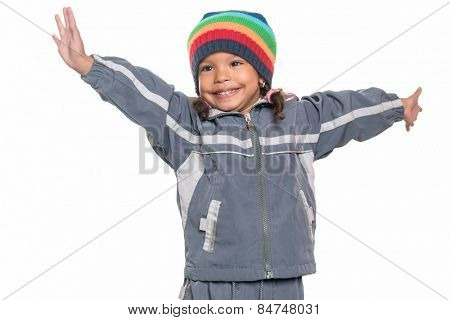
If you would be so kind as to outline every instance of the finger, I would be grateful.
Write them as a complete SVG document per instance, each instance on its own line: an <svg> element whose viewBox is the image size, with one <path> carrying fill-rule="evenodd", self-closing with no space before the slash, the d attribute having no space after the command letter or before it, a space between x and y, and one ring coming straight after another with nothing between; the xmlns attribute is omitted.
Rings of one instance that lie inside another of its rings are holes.
<svg viewBox="0 0 450 320"><path fill-rule="evenodd" d="M414 95L418 98L418 97L421 93L422 92L422 88L421 87L417 87L419 88L415 91Z"/></svg>
<svg viewBox="0 0 450 320"><path fill-rule="evenodd" d="M70 32L69 25L68 14L67 10L68 12L67 8L64 8L63 10L65 22L65 28L66 32Z"/></svg>
<svg viewBox="0 0 450 320"><path fill-rule="evenodd" d="M60 40L59 40L55 34L54 35L53 33L52 38L58 47L59 47Z"/></svg>
<svg viewBox="0 0 450 320"><path fill-rule="evenodd" d="M72 9L69 6L68 11L68 16L69 26L72 32L76 32L77 30L76 22L74 17Z"/></svg>
<svg viewBox="0 0 450 320"><path fill-rule="evenodd" d="M422 107L419 107L419 112L422 112L423 111Z"/></svg>
<svg viewBox="0 0 450 320"><path fill-rule="evenodd" d="M61 39L64 36L65 32L64 27L60 19L59 14L58 16L56 13L55 18L59 32Z"/></svg>

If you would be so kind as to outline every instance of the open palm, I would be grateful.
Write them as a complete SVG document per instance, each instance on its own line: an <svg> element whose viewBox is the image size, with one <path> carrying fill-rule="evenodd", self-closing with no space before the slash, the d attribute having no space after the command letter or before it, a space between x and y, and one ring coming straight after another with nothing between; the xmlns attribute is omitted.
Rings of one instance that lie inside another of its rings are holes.
<svg viewBox="0 0 450 320"><path fill-rule="evenodd" d="M404 115L405 127L408 132L409 132L411 127L414 126L414 121L416 121L418 116L418 113L423 111L421 110L423 110L418 101L419 97L422 92L422 88L418 87L417 89L410 97L401 99L404 107Z"/></svg>
<svg viewBox="0 0 450 320"><path fill-rule="evenodd" d="M90 66L92 58L87 56L84 49L84 45L79 32L72 9L69 7L64 7L63 10L65 25L64 26L60 18L56 13L55 18L59 32L60 38L55 35L51 35L58 47L58 52L66 64L73 69L81 74L85 74Z"/></svg>

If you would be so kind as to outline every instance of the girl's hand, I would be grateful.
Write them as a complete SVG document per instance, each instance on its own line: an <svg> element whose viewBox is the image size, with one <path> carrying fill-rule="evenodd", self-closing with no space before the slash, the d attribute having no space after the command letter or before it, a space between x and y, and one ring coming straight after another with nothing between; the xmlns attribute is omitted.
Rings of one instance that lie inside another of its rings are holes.
<svg viewBox="0 0 450 320"><path fill-rule="evenodd" d="M63 10L65 23L65 27L62 23L58 15L56 13L55 18L60 35L60 39L54 34L51 36L57 45L59 54L67 65L82 75L87 74L91 68L92 64L94 60L92 56L87 56L85 52L83 42L76 24L74 15L72 9L69 7L64 7Z"/></svg>
<svg viewBox="0 0 450 320"><path fill-rule="evenodd" d="M423 112L421 107L418 103L419 96L422 92L422 88L418 86L418 88L410 97L406 98L402 98L401 100L404 107L404 118L406 130L409 132L410 131L410 127L414 126L414 122L417 118L419 112Z"/></svg>

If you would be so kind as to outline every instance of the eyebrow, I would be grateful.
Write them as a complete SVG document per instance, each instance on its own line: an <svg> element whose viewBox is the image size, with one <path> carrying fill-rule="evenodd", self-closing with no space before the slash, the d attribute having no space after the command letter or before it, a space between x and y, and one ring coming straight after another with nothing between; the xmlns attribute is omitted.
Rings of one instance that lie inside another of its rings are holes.
<svg viewBox="0 0 450 320"><path fill-rule="evenodd" d="M209 64L212 63L206 60L203 60L199 65L199 66L205 64ZM233 54L232 55L232 59L237 58L242 59L240 56Z"/></svg>

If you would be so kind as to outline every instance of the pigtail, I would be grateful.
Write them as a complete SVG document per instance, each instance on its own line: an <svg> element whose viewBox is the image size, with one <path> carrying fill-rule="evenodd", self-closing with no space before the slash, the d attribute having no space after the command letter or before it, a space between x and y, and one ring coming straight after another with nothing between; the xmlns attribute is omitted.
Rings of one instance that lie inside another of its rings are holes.
<svg viewBox="0 0 450 320"><path fill-rule="evenodd" d="M281 120L285 118L285 116L283 112L284 108L284 104L285 100L284 95L282 89L278 90L274 92L270 95L270 102L272 103L273 107L273 111L274 119L277 120ZM263 97L265 97L271 88L270 87L268 83L265 83L264 87L260 88L262 98Z"/></svg>
<svg viewBox="0 0 450 320"><path fill-rule="evenodd" d="M198 114L201 121L205 121L209 117L210 111L210 107L205 100L201 97L195 97L193 101L193 107L194 109Z"/></svg>

